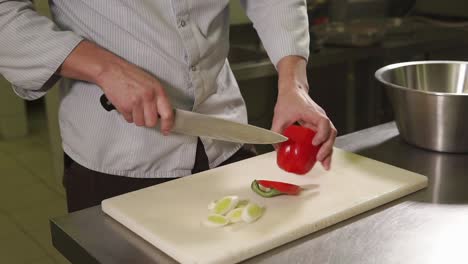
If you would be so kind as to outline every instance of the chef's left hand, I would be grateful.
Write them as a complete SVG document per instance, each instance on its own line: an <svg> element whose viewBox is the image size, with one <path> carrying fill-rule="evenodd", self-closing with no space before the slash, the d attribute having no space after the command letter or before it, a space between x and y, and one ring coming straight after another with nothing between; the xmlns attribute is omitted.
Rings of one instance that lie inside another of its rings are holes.
<svg viewBox="0 0 468 264"><path fill-rule="evenodd" d="M280 60L278 64L279 81L278 82L278 97L274 112L274 116L272 124L272 132L282 133L285 128L296 122L317 132L312 144L317 145L322 144L317 156L317 160L320 161L325 169L329 171L334 144L337 133L336 129L322 108L311 99L308 93L308 85L306 71L307 62L302 57L294 56L287 56Z"/></svg>

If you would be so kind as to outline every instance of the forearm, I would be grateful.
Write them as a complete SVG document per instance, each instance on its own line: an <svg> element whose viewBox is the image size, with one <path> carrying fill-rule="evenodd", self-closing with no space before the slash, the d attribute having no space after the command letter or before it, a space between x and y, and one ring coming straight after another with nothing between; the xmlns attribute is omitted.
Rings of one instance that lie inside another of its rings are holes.
<svg viewBox="0 0 468 264"><path fill-rule="evenodd" d="M85 81L99 85L102 81L102 76L107 73L126 67L129 63L107 50L89 41L84 40L75 48L65 60L57 72L60 75L67 78Z"/></svg>
<svg viewBox="0 0 468 264"><path fill-rule="evenodd" d="M279 94L280 94L291 89L302 89L308 92L309 88L307 80L307 76L306 72L307 62L303 57L297 56L286 56L279 61L278 66L279 86L278 84Z"/></svg>

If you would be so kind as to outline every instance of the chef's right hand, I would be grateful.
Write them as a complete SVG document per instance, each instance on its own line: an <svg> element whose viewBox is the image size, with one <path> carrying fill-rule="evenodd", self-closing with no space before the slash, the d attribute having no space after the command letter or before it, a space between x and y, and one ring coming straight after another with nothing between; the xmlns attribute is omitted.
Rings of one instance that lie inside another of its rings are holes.
<svg viewBox="0 0 468 264"><path fill-rule="evenodd" d="M133 122L138 126L154 127L157 123L159 114L161 125L161 131L166 134L172 127L174 118L172 107L161 83L154 77L140 68L127 62L119 64L115 64L106 71L102 73L98 79L97 83L102 89L110 101L129 123Z"/></svg>
<svg viewBox="0 0 468 264"><path fill-rule="evenodd" d="M71 78L93 82L101 87L108 99L123 116L127 122L134 123L138 126L155 127L159 118L160 124L161 132L167 135L172 128L174 121L174 113L170 102L161 83L152 75L137 66L130 63L110 52L88 41L82 41L75 49L64 62L58 72L60 75Z"/></svg>

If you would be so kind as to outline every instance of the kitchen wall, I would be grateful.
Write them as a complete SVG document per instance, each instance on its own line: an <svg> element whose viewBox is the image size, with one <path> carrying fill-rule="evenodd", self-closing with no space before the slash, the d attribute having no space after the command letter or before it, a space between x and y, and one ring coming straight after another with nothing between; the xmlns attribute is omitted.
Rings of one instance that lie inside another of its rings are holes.
<svg viewBox="0 0 468 264"><path fill-rule="evenodd" d="M0 75L0 139L11 139L24 136L27 134L26 110L24 101L15 95L11 88L10 84L2 77Z"/></svg>

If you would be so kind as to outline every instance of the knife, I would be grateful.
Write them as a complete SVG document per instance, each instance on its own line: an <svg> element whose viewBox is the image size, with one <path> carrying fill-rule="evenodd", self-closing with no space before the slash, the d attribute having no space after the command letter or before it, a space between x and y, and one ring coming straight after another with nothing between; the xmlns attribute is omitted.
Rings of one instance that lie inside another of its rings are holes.
<svg viewBox="0 0 468 264"><path fill-rule="evenodd" d="M215 117L178 109L174 109L174 125L171 131L177 133L193 136L200 136L218 140L241 143L254 144L274 144L286 141L288 138L282 135L269 130L258 127L252 125L244 124ZM112 103L107 98L103 93L100 99L101 106L108 111L111 111L116 109Z"/></svg>

